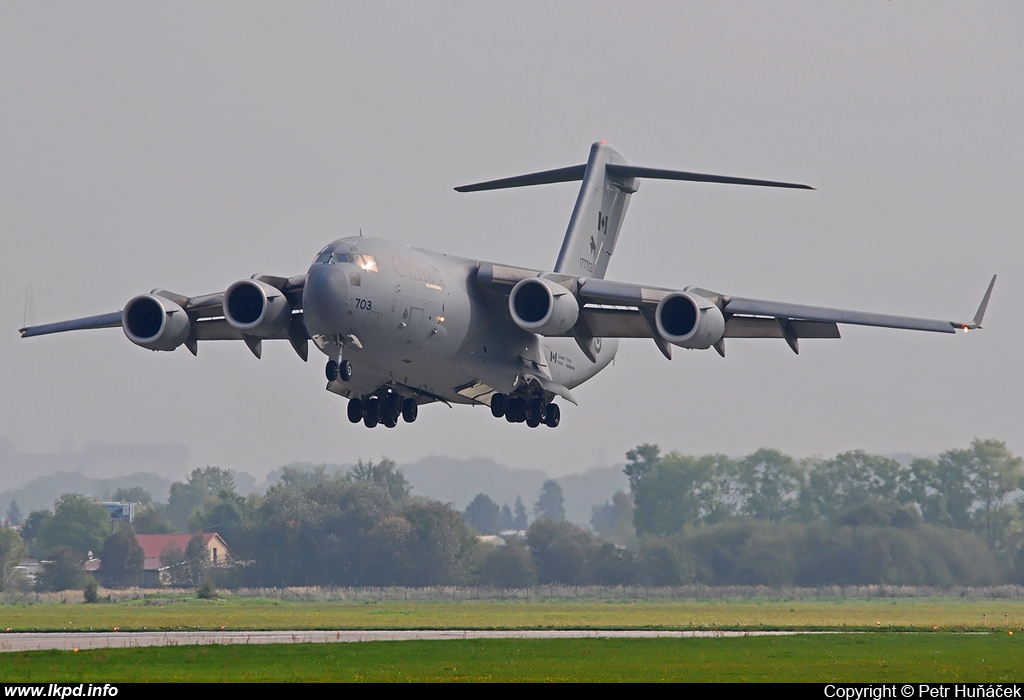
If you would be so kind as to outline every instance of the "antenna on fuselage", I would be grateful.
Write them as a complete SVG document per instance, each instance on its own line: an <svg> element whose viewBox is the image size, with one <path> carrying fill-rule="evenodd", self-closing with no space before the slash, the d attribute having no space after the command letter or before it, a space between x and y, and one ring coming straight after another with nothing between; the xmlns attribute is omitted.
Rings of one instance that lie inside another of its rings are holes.
<svg viewBox="0 0 1024 700"><path fill-rule="evenodd" d="M359 231L359 236L362 237L363 235L362 229L360 226Z"/></svg>

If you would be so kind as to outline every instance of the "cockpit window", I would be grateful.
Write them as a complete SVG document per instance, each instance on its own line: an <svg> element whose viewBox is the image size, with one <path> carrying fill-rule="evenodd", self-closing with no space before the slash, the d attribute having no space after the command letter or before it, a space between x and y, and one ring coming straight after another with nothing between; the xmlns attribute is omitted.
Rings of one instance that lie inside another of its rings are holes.
<svg viewBox="0 0 1024 700"><path fill-rule="evenodd" d="M378 269L376 261L373 256L361 254L353 253L329 252L325 251L318 254L313 264L355 263L362 271L376 273Z"/></svg>
<svg viewBox="0 0 1024 700"><path fill-rule="evenodd" d="M354 256L344 253L332 252L321 252L314 261L314 264L332 264L348 262L352 262L354 257L362 257L360 256Z"/></svg>
<svg viewBox="0 0 1024 700"><path fill-rule="evenodd" d="M373 256L356 254L351 256L353 262L355 262L364 272L378 272L377 264L375 259Z"/></svg>

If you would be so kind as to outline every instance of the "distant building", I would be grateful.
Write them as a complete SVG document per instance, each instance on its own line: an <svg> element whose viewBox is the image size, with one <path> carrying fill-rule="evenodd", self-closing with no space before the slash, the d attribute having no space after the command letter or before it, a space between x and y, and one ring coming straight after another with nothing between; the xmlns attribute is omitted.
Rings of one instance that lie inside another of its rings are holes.
<svg viewBox="0 0 1024 700"><path fill-rule="evenodd" d="M99 504L106 508L110 516L111 522L126 522L131 523L134 519L134 510L137 503L103 502Z"/></svg>
<svg viewBox="0 0 1024 700"><path fill-rule="evenodd" d="M169 548L174 547L184 552L193 535L187 534L160 535L154 534L137 534L137 540L143 549L145 556L143 579L146 586L165 585L168 581L168 577L160 560L161 555ZM207 548L209 564L213 566L227 566L234 558L226 543L218 533L202 533Z"/></svg>

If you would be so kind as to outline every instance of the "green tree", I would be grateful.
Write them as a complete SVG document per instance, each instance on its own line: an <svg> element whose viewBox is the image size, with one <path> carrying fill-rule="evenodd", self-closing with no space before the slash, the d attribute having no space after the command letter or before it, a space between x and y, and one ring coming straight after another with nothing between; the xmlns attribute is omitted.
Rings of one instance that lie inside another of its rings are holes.
<svg viewBox="0 0 1024 700"><path fill-rule="evenodd" d="M554 480L546 480L542 486L538 500L535 505L534 512L538 518L545 518L557 521L565 520L564 498L561 486Z"/></svg>
<svg viewBox="0 0 1024 700"><path fill-rule="evenodd" d="M202 532L196 532L190 538L184 551L185 562L191 586L197 586L204 578L210 562L209 550Z"/></svg>
<svg viewBox="0 0 1024 700"><path fill-rule="evenodd" d="M364 538L362 555L360 561L360 584L380 586L405 585L414 577L414 558L411 551L412 526L408 520L400 515L394 515L383 519L367 532Z"/></svg>
<svg viewBox="0 0 1024 700"><path fill-rule="evenodd" d="M1021 458L1012 455L1002 441L975 439L968 450L951 450L941 455L937 463L936 489L945 494L942 500L942 517L956 527L973 530L983 537L990 548L1002 548L1015 515L1012 504L1024 484Z"/></svg>
<svg viewBox="0 0 1024 700"><path fill-rule="evenodd" d="M531 555L522 539L514 536L503 547L490 547L483 553L479 567L479 578L482 585L500 588L529 588L537 583L537 571Z"/></svg>
<svg viewBox="0 0 1024 700"><path fill-rule="evenodd" d="M501 512L497 504L486 494L480 493L473 500L464 511L464 516L466 523L484 535L492 535L498 533Z"/></svg>
<svg viewBox="0 0 1024 700"><path fill-rule="evenodd" d="M172 542L161 552L159 557L161 567L164 571L169 579L170 583L173 587L189 587L192 577L190 572L187 567L184 550Z"/></svg>
<svg viewBox="0 0 1024 700"><path fill-rule="evenodd" d="M162 513L160 508L155 503L147 503L135 509L135 513L133 523L133 527L138 534L173 534L176 530L174 526Z"/></svg>
<svg viewBox="0 0 1024 700"><path fill-rule="evenodd" d="M790 457L774 449L761 449L741 460L738 466L738 485L740 496L740 514L751 518L773 522L792 519L798 511L800 493L805 484L804 470Z"/></svg>
<svg viewBox="0 0 1024 700"><path fill-rule="evenodd" d="M620 490L614 494L611 502L593 506L590 522L592 528L605 539L617 545L629 547L636 544L637 539L633 524L634 505L632 496Z"/></svg>
<svg viewBox="0 0 1024 700"><path fill-rule="evenodd" d="M859 505L869 498L898 502L905 499L909 492L906 485L909 474L899 463L890 458L868 454L860 449L840 454L833 458L816 463L808 474L807 500L818 516L831 522L841 513Z"/></svg>
<svg viewBox="0 0 1024 700"><path fill-rule="evenodd" d="M40 525L38 536L42 553L48 557L51 550L60 547L68 547L78 553L83 560L88 552L99 552L110 531L110 516L105 508L83 494L62 494L55 503L54 514Z"/></svg>
<svg viewBox="0 0 1024 700"><path fill-rule="evenodd" d="M515 504L512 527L514 530L525 531L528 526L528 513L522 501L521 497L517 496Z"/></svg>
<svg viewBox="0 0 1024 700"><path fill-rule="evenodd" d="M129 487L131 488L120 487L115 490L111 500L120 503L130 503L147 504L153 501L152 496L149 491L140 486Z"/></svg>
<svg viewBox="0 0 1024 700"><path fill-rule="evenodd" d="M646 474L660 462L660 448L656 445L646 443L626 452L627 462L624 471L629 479L631 490L635 493L640 482Z"/></svg>
<svg viewBox="0 0 1024 700"><path fill-rule="evenodd" d="M698 459L672 451L643 473L633 493L634 501L634 525L638 535L651 535L668 536L680 531L684 526L702 523L711 524L728 520L735 515L736 502L735 485L736 463L722 455L706 455Z"/></svg>
<svg viewBox="0 0 1024 700"><path fill-rule="evenodd" d="M542 517L534 521L527 531L527 543L536 563L539 583L562 583L574 585L586 585L594 582L593 562L599 545L594 535L583 528L572 523Z"/></svg>
<svg viewBox="0 0 1024 700"><path fill-rule="evenodd" d="M637 572L637 558L635 554L624 547L617 546L610 542L599 542L590 556L593 582L602 585L628 585L636 582Z"/></svg>
<svg viewBox="0 0 1024 700"><path fill-rule="evenodd" d="M396 463L390 459L384 458L379 463L375 464L370 460L364 464L361 460L349 471L345 478L350 482L359 482L373 484L385 490L394 500L398 501L410 496L412 489L402 472L397 467Z"/></svg>
<svg viewBox="0 0 1024 700"><path fill-rule="evenodd" d="M17 501L12 499L9 505L6 516L9 525L13 527L18 527L22 525L23 515Z"/></svg>
<svg viewBox="0 0 1024 700"><path fill-rule="evenodd" d="M22 537L28 546L30 555L37 558L42 558L42 542L39 536L43 529L44 524L52 518L53 514L48 510L36 510L29 513L21 530Z"/></svg>
<svg viewBox="0 0 1024 700"><path fill-rule="evenodd" d="M142 577L145 560L145 553L131 528L127 527L121 527L104 542L101 554L101 573L105 586L112 588L122 588L138 585Z"/></svg>
<svg viewBox="0 0 1024 700"><path fill-rule="evenodd" d="M84 557L72 547L66 546L57 546L50 550L48 557L43 561L37 581L37 589L44 591L60 591L81 588L86 578L84 571Z"/></svg>
<svg viewBox="0 0 1024 700"><path fill-rule="evenodd" d="M329 479L326 473L326 465L320 465L311 470L290 466L284 466L278 483L290 488L300 489L320 483Z"/></svg>
<svg viewBox="0 0 1024 700"><path fill-rule="evenodd" d="M195 469L191 472L188 482L174 482L171 486L167 506L164 510L164 514L174 525L178 531L185 531L188 525L188 518L196 508L200 508L208 497L215 497L222 492L235 493L234 480L230 470L208 466L202 469Z"/></svg>
<svg viewBox="0 0 1024 700"><path fill-rule="evenodd" d="M501 532L515 529L514 524L514 517L512 511L506 503L502 506L499 517L498 526L498 531Z"/></svg>
<svg viewBox="0 0 1024 700"><path fill-rule="evenodd" d="M678 538L660 538L646 537L641 542L637 557L637 578L643 584L657 586L673 586L692 582L695 574L687 556L678 545Z"/></svg>
<svg viewBox="0 0 1024 700"><path fill-rule="evenodd" d="M172 542L160 555L161 568L165 569L173 587L186 588L198 586L204 577L209 565L209 552L202 532L196 532L189 539L184 550Z"/></svg>
<svg viewBox="0 0 1024 700"><path fill-rule="evenodd" d="M28 555L28 549L19 532L11 528L0 528L0 592L7 592L21 588L24 584L24 578L21 574L21 571L17 568Z"/></svg>
<svg viewBox="0 0 1024 700"><path fill-rule="evenodd" d="M232 491L223 490L214 497L207 497L200 507L194 509L188 519L188 526L190 531L217 532L229 542L234 542L242 529L246 520L255 509L255 502L245 498Z"/></svg>
<svg viewBox="0 0 1024 700"><path fill-rule="evenodd" d="M471 553L476 539L459 512L439 501L420 498L410 498L403 501L402 514L412 526L409 540L412 565L412 577L407 584L418 586L451 585L466 582L471 572Z"/></svg>

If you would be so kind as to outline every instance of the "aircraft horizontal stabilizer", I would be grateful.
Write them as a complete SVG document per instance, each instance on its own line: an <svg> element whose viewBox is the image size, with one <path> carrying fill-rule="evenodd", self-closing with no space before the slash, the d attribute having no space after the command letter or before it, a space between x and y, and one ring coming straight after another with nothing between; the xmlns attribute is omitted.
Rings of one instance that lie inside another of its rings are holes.
<svg viewBox="0 0 1024 700"><path fill-rule="evenodd" d="M516 176L462 186L454 188L457 192L469 192L512 188L583 180L586 164Z"/></svg>
<svg viewBox="0 0 1024 700"><path fill-rule="evenodd" d="M607 174L623 179L636 177L724 184L733 184L798 189L813 190L814 188L807 185L745 178L651 168L622 164L615 164L609 163L606 167Z"/></svg>
<svg viewBox="0 0 1024 700"><path fill-rule="evenodd" d="M673 180L725 184L733 184L811 190L815 188L803 184L774 181L652 168L616 163L609 163L605 166L607 175L619 179L643 178ZM587 165L578 165L460 186L453 189L458 192L470 192L503 189L583 180Z"/></svg>

